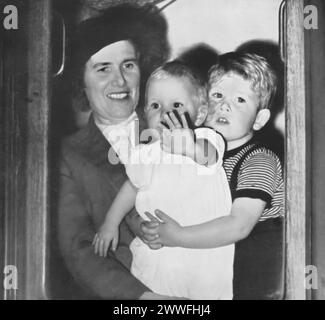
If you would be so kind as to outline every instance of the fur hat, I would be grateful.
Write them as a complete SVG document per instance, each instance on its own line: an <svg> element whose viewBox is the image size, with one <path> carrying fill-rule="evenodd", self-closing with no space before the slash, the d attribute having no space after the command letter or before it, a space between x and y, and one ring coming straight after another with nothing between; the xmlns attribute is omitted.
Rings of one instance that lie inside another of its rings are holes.
<svg viewBox="0 0 325 320"><path fill-rule="evenodd" d="M169 52L169 47L167 39L167 24L165 18L160 14L155 6L149 5L142 6L131 4L122 4L124 5L115 6L105 10L98 16L86 20L80 23L77 30L74 46L75 53L74 60L78 67L82 67L92 55L109 44L124 40L129 40L133 43L140 54L140 62L141 72L149 73L168 58Z"/></svg>

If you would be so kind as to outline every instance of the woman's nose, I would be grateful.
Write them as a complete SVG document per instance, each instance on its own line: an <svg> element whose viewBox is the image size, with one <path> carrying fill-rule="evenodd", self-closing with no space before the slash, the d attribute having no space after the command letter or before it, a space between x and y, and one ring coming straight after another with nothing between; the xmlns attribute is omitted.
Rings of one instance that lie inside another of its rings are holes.
<svg viewBox="0 0 325 320"><path fill-rule="evenodd" d="M113 84L121 87L125 85L126 81L122 71L119 69L118 69L114 71L112 82Z"/></svg>

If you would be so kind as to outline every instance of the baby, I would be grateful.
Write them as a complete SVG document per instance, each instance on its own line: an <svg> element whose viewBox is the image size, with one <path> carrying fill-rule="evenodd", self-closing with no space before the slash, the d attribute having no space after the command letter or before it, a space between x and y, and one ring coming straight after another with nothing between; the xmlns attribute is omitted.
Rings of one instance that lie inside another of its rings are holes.
<svg viewBox="0 0 325 320"><path fill-rule="evenodd" d="M208 109L206 88L194 72L181 62L172 61L157 69L150 77L147 84L145 114L149 128L153 131L152 140L149 144L141 144L130 149L128 156L121 154L129 179L122 187L108 212L104 223L94 239L95 251L105 256L110 244L114 250L117 244L119 224L125 215L135 206L142 218L147 219L146 213L158 208L167 212L182 226L205 223L216 218L229 215L231 206L231 196L225 172L222 166L222 160L225 146L222 137L213 130L206 128L191 129L191 122L198 126L202 125L206 117ZM195 299L232 299L233 260L234 246L230 245L222 247L202 250L164 247L159 250L152 250L139 238L135 238L130 246L133 256L131 272L154 292L165 295ZM180 138L184 138L185 145L177 142Z"/></svg>

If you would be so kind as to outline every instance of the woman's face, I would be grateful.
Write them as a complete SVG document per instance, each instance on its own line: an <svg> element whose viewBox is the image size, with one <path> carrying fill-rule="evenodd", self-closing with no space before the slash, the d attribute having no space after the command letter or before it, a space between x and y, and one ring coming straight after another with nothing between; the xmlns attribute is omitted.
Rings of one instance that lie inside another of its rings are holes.
<svg viewBox="0 0 325 320"><path fill-rule="evenodd" d="M113 123L118 123L128 118L136 108L139 98L140 72L138 61L138 55L133 45L130 41L124 40L109 45L94 54L86 63L84 77L85 91L95 118Z"/></svg>

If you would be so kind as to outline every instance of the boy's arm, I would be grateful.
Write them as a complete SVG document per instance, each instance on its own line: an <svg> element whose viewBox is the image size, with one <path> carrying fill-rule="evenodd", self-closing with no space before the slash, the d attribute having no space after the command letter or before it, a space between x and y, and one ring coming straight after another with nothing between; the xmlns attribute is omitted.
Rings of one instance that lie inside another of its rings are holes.
<svg viewBox="0 0 325 320"><path fill-rule="evenodd" d="M190 248L211 248L225 245L236 242L248 236L262 214L267 204L269 204L277 189L281 187L281 181L277 181L278 177L281 173L281 166L277 158L272 152L266 151L254 154L246 160L241 170L242 171L250 174L243 174L238 176L238 182L235 195L235 199L232 205L231 214L228 216L218 218L200 225L181 228L176 222L165 216L159 218L167 222L159 228L159 234L163 245L172 246L182 246ZM173 227L175 232L170 232ZM155 215L159 217L160 213Z"/></svg>
<svg viewBox="0 0 325 320"><path fill-rule="evenodd" d="M204 248L214 248L232 244L247 237L258 221L265 207L266 202L260 199L244 198L237 198L233 203L230 215L217 218L202 224L192 226L182 227L175 221L165 214L157 210L155 213L164 223L159 226L159 238L153 242L155 243L160 243L164 246L191 248L195 248L199 249Z"/></svg>

